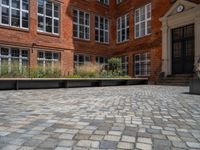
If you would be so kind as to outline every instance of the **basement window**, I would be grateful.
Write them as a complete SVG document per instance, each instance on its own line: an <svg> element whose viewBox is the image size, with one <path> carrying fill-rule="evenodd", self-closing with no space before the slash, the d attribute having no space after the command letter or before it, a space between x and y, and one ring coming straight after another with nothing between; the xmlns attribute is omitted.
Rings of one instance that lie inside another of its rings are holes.
<svg viewBox="0 0 200 150"><path fill-rule="evenodd" d="M0 46L0 75L3 75L9 73L13 71L16 73L16 71L21 73L25 71L28 71L28 51L27 49L13 48Z"/></svg>
<svg viewBox="0 0 200 150"><path fill-rule="evenodd" d="M149 52L147 53L139 54L135 55L135 75L138 76L149 76L150 74L150 64L151 66L150 61L150 54Z"/></svg>

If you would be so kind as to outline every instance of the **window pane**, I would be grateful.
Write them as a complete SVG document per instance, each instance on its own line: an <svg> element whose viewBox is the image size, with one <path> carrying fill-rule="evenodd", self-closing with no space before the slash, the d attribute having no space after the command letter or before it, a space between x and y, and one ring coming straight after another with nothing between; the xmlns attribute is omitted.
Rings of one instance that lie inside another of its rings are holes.
<svg viewBox="0 0 200 150"><path fill-rule="evenodd" d="M9 49L7 48L1 48L1 55L3 55L8 56L9 52Z"/></svg>
<svg viewBox="0 0 200 150"><path fill-rule="evenodd" d="M42 16L38 16L38 29L40 30L44 30L44 18Z"/></svg>
<svg viewBox="0 0 200 150"><path fill-rule="evenodd" d="M52 32L52 19L47 17L46 18L46 32Z"/></svg>
<svg viewBox="0 0 200 150"><path fill-rule="evenodd" d="M12 0L12 7L14 8L18 8L19 10L20 6L20 0Z"/></svg>
<svg viewBox="0 0 200 150"><path fill-rule="evenodd" d="M9 9L4 7L2 7L2 23L5 24L9 24Z"/></svg>
<svg viewBox="0 0 200 150"><path fill-rule="evenodd" d="M43 14L44 13L44 9L43 11L44 7L44 0L38 0L38 13Z"/></svg>
<svg viewBox="0 0 200 150"><path fill-rule="evenodd" d="M46 15L52 17L52 3L47 1L46 4Z"/></svg>
<svg viewBox="0 0 200 150"><path fill-rule="evenodd" d="M9 6L9 0L2 0L2 4Z"/></svg>
<svg viewBox="0 0 200 150"><path fill-rule="evenodd" d="M12 10L12 15L11 22L12 26L16 26L19 27L20 25L20 11L13 9Z"/></svg>
<svg viewBox="0 0 200 150"><path fill-rule="evenodd" d="M19 49L12 48L11 51L11 56L14 57L19 57L20 51L19 53Z"/></svg>
<svg viewBox="0 0 200 150"><path fill-rule="evenodd" d="M28 0L22 0L22 9L24 10L28 10L29 8Z"/></svg>
<svg viewBox="0 0 200 150"><path fill-rule="evenodd" d="M22 12L22 27L27 28L28 28L29 25L28 20L29 20L28 17L28 13Z"/></svg>

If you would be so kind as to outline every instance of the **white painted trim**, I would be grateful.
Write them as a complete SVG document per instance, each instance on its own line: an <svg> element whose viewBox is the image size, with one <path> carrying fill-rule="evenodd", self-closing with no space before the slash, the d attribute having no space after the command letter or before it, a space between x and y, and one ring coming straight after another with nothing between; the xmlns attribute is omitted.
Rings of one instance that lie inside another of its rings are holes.
<svg viewBox="0 0 200 150"><path fill-rule="evenodd" d="M165 76L173 74L172 73L172 62L171 58L172 54L171 47L171 30L178 27L185 26L190 24L194 24L195 32L195 61L197 61L198 57L200 57L200 32L200 5L198 5L194 3L183 0L178 0L164 16L165 17L160 18L161 23L162 21L162 26L161 31L162 29L162 72L166 73L165 74ZM170 13L174 12L174 10L181 4L182 4L185 6L190 7L190 9L186 10L183 12L170 15Z"/></svg>

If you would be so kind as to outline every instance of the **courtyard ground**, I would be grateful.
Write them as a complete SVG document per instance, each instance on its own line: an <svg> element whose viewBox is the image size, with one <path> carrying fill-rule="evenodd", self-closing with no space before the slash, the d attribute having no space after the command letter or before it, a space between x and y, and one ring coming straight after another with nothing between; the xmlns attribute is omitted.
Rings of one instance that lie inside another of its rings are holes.
<svg viewBox="0 0 200 150"><path fill-rule="evenodd" d="M0 91L0 149L13 150L17 149L22 150L30 150L34 149L41 150L49 149L64 150L107 149L114 149L155 150L200 150L200 96L187 94L190 88L186 87L141 85L139 86L105 87L97 88L86 88L64 89L40 90L4 91Z"/></svg>

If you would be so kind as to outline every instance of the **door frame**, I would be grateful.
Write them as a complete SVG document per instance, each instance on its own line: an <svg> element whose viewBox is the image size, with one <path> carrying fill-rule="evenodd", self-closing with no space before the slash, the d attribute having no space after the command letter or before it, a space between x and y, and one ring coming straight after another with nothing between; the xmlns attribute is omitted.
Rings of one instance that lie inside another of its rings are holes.
<svg viewBox="0 0 200 150"><path fill-rule="evenodd" d="M194 34L195 39L194 40L195 44L194 57L194 61L197 62L197 61L200 56L200 50L199 52L200 44L200 34L200 4L196 4L188 1L182 0L177 0L176 2L162 18L160 18L160 20L162 23L162 29L161 27L162 33L162 72L165 76L170 75L172 75L172 67L171 63L172 53L171 46L172 48L171 35L172 37L171 29L177 28L183 26L194 24L195 36ZM176 12L176 8L181 4L185 6L185 10L183 12L179 13L174 13Z"/></svg>
<svg viewBox="0 0 200 150"><path fill-rule="evenodd" d="M174 48L173 47L173 43L175 42L173 38L174 38L173 35L173 30L180 29L182 29L183 31L182 31L184 35L184 33L184 28L190 26L194 27L193 28L193 35L192 37L188 37L180 39L179 43L180 42L181 42L181 46L183 50L182 52L181 50L181 59L183 59L187 58L182 56L186 54L184 54L186 50L186 46L185 44L187 40L193 40L193 45L194 43L193 48L194 48L192 54L193 52L193 60L192 64L194 64L195 50L195 25L193 24L187 24L189 25L179 26L181 27L171 29L171 73L172 75L177 74L187 74L185 71L184 73L185 69L182 65L183 68L182 69L183 72L181 73L174 73L173 67L174 61L173 63L174 59L173 61L174 58L173 53ZM183 62L186 60L182 60ZM193 73L192 71L191 74Z"/></svg>

